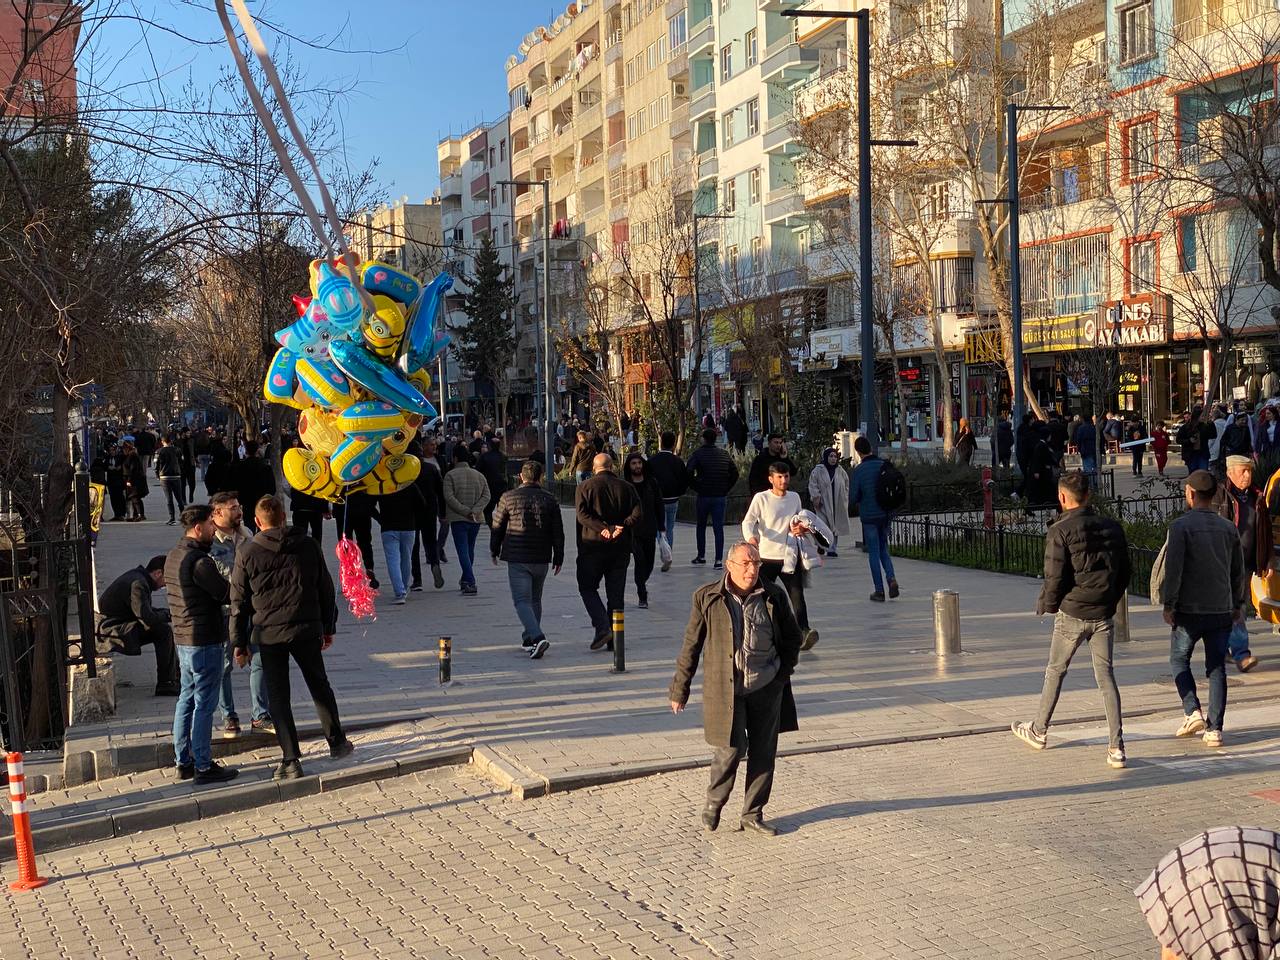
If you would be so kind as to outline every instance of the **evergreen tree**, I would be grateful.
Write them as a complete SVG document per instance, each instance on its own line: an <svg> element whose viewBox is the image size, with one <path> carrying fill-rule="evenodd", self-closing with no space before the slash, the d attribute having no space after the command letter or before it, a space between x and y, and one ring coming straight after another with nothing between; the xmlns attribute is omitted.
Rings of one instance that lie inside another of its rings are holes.
<svg viewBox="0 0 1280 960"><path fill-rule="evenodd" d="M474 275L463 277L470 290L464 296L463 310L468 318L467 325L455 331L454 346L463 365L470 370L478 381L486 381L493 385L496 398L505 405L507 370L513 363L516 341L513 316L516 303L513 293L513 281L500 261L490 234L485 234L475 258Z"/></svg>

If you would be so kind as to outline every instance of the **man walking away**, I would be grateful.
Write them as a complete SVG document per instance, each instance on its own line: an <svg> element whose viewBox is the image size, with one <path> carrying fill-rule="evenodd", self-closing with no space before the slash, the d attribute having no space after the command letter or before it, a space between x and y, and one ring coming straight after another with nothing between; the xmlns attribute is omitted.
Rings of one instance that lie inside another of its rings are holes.
<svg viewBox="0 0 1280 960"><path fill-rule="evenodd" d="M654 567L657 537L664 534L665 510L661 491L657 481L648 475L645 458L638 452L627 455L624 465L624 477L633 487L642 508L642 519L632 532L633 540L632 551L635 565L634 577L638 595L638 606L642 609L648 609L647 581Z"/></svg>
<svg viewBox="0 0 1280 960"><path fill-rule="evenodd" d="M501 448L502 438L495 436L488 441L488 449L478 457L477 468L488 484L490 496L483 512L485 525L491 527L493 512L500 497L508 489L507 458Z"/></svg>
<svg viewBox="0 0 1280 960"><path fill-rule="evenodd" d="M166 588L164 569L166 558L163 554L151 558L145 566L138 566L122 574L105 589L99 599L99 634L108 641L113 652L129 656L140 656L142 647L149 644L154 647L157 669L156 696L177 696L180 692L178 663L168 611L152 606L152 592Z"/></svg>
<svg viewBox="0 0 1280 960"><path fill-rule="evenodd" d="M442 477L435 461L420 457L422 464L414 484L417 495L415 499L415 514L417 527L415 531L411 569L410 591L423 590L421 555L425 554L433 579L434 587L439 590L444 584L444 577L440 566L437 539L440 518L445 514ZM408 452L412 455L418 455L420 448L415 440L409 445Z"/></svg>
<svg viewBox="0 0 1280 960"><path fill-rule="evenodd" d="M393 605L405 605L411 581L414 544L417 530L419 490L411 483L398 491L377 497L381 539L389 576L393 589ZM415 589L422 590L420 585Z"/></svg>
<svg viewBox="0 0 1280 960"><path fill-rule="evenodd" d="M213 509L207 505L191 505L180 515L185 535L167 556L164 573L181 676L181 690L175 709L173 732L176 765L179 780L194 779L196 784L224 782L234 778L239 771L213 762L211 750L212 723L221 677L226 634L223 606L229 596L229 586L209 554L214 534Z"/></svg>
<svg viewBox="0 0 1280 960"><path fill-rule="evenodd" d="M887 578L889 598L898 598L900 590L896 580L888 543L890 516L877 498L878 481L886 462L872 453L869 441L862 435L855 439L854 448L860 459L850 480L850 504L861 520L863 540L868 556L874 587L870 600L877 602L885 602L885 581Z"/></svg>
<svg viewBox="0 0 1280 960"><path fill-rule="evenodd" d="M593 476L579 485L576 491L575 506L578 534L577 583L584 606L591 620L594 633L590 650L612 649L612 631L609 611L623 611L626 573L632 547L633 529L642 522L642 508L632 485L613 475L613 459L608 454L597 454L592 462ZM601 602L598 591L602 578L605 582L607 609Z"/></svg>
<svg viewBox="0 0 1280 960"><path fill-rule="evenodd" d="M494 510L490 542L491 555L495 566L500 559L506 561L512 601L522 626L521 648L533 659L540 659L550 647L541 625L543 591L549 563L556 576L560 572L564 557L564 536L561 512L555 498L541 487L543 466L535 461L525 461L520 472L521 486L503 494Z"/></svg>
<svg viewBox="0 0 1280 960"><path fill-rule="evenodd" d="M324 521L331 517L329 504L326 500L292 488L289 494L289 499L293 525L310 534L319 543L323 544L323 533Z"/></svg>
<svg viewBox="0 0 1280 960"><path fill-rule="evenodd" d="M443 492L452 536L461 569L460 589L463 595L476 595L477 591L474 572L474 549L484 509L490 498L488 485L483 475L473 468L471 453L459 443L454 449L454 466L444 477Z"/></svg>
<svg viewBox="0 0 1280 960"><path fill-rule="evenodd" d="M337 759L350 755L354 748L342 730L335 697L324 667L322 652L332 645L337 613L334 585L319 544L300 530L285 528L285 510L280 500L271 495L260 500L255 511L259 532L238 554L231 587L232 615L237 664L247 664L251 634L258 632L268 697L283 760L273 775L276 780L302 777L299 742L291 706L289 657L296 662L314 702L331 757Z"/></svg>
<svg viewBox="0 0 1280 960"><path fill-rule="evenodd" d="M230 581L237 551L252 538L242 524L243 511L235 492L225 491L217 494L210 501L215 529L209 553L220 573ZM257 733L273 733L262 670L258 644L255 639L251 646L250 692L253 703L251 729ZM223 670L219 693L219 706L224 718L223 736L230 738L240 735L241 729L234 703L233 682L234 650L228 629L227 642L224 647ZM229 598L223 609L225 620L230 620Z"/></svg>
<svg viewBox="0 0 1280 960"><path fill-rule="evenodd" d="M242 503L251 505L255 504L264 496L276 493L274 473L269 465L260 455L259 442L247 439L244 443L245 457L231 464L227 478L221 489L236 491ZM254 516L246 516L245 521L251 531L257 532Z"/></svg>
<svg viewBox="0 0 1280 960"><path fill-rule="evenodd" d="M183 428L180 432L177 447L179 453L186 498L187 502L194 502L196 479L196 456L195 445L189 428Z"/></svg>
<svg viewBox="0 0 1280 960"><path fill-rule="evenodd" d="M728 453L716 445L716 430L707 429L702 432L702 445L690 458L687 464L688 483L696 493L695 530L697 553L692 564L705 564L706 523L709 517L713 528L715 547L714 569L721 569L724 543L724 521L727 495L736 483L739 475L737 467Z"/></svg>
<svg viewBox="0 0 1280 960"><path fill-rule="evenodd" d="M1128 545L1122 528L1114 520L1098 515L1089 504L1091 490L1086 475L1078 471L1063 475L1058 481L1058 498L1062 513L1050 528L1046 540L1043 586L1037 604L1037 616L1056 615L1039 709L1034 721L1013 723L1013 734L1035 749L1045 749L1047 732L1071 659L1082 644L1089 643L1096 682L1100 690L1109 731L1108 765L1116 769L1126 766L1120 697L1113 671L1114 619L1116 608L1128 587L1131 571Z"/></svg>
<svg viewBox="0 0 1280 960"><path fill-rule="evenodd" d="M1218 481L1207 470L1195 470L1186 479L1185 490L1189 511L1173 521L1152 572L1149 596L1164 607L1164 620L1172 627L1170 663L1176 687L1183 702L1184 720L1175 734L1181 738L1203 732L1205 746L1221 747L1227 691L1225 665L1231 624L1243 618L1245 595L1244 561L1239 536L1234 525L1214 512L1213 503ZM1190 664L1196 642L1203 640L1206 676L1209 684L1208 717L1202 713Z"/></svg>
<svg viewBox="0 0 1280 960"><path fill-rule="evenodd" d="M167 525L177 524L177 514L182 512L186 506L186 502L180 454L170 435L166 434L160 439L160 448L155 458L156 474L164 491L169 517Z"/></svg>
<svg viewBox="0 0 1280 960"><path fill-rule="evenodd" d="M745 753L747 761L745 796L738 827L773 837L777 830L763 819L763 811L770 797L776 760L778 734L799 729L790 678L800 658L801 632L783 588L759 578L760 556L754 545L739 542L729 552L726 576L694 592L690 617L669 692L671 710L678 715L687 704L692 680L700 660L704 666L703 695L704 735L714 751L702 823L707 831L717 830L722 809L733 791L737 768Z"/></svg>
<svg viewBox="0 0 1280 960"><path fill-rule="evenodd" d="M774 432L769 434L766 448L753 458L748 475L748 490L752 495L770 490L769 472L773 463L780 462L786 464L789 474L794 477L798 476L798 467L787 455L786 446L781 433Z"/></svg>
<svg viewBox="0 0 1280 960"><path fill-rule="evenodd" d="M1097 430L1092 416L1088 416L1083 421L1076 432L1076 440L1077 448L1081 461L1081 468L1083 472L1089 479L1091 487L1096 487L1098 468L1097 439Z"/></svg>
<svg viewBox="0 0 1280 960"><path fill-rule="evenodd" d="M1234 525L1240 537L1243 562L1244 593L1248 597L1251 578L1255 573L1265 577L1271 576L1270 563L1273 551L1273 535L1269 511L1261 490L1253 484L1253 462L1248 456L1230 454L1225 461L1226 482L1219 485L1213 501L1215 511ZM1249 650L1249 636L1245 621L1242 617L1234 622L1229 637L1229 655L1241 672L1247 672L1257 665L1258 659Z"/></svg>
<svg viewBox="0 0 1280 960"><path fill-rule="evenodd" d="M804 636L803 650L812 647L817 639L816 632L809 628L804 590L804 568L797 562L791 573L783 570L789 552L797 549L793 539L805 535L805 527L793 521L803 507L798 493L789 490L791 475L786 463L778 461L769 468L770 489L754 496L741 525L743 538L756 547L761 558L760 577L771 584L780 580L789 598L797 623Z"/></svg>
<svg viewBox="0 0 1280 960"><path fill-rule="evenodd" d="M669 548L674 546L674 529L680 498L689 487L688 474L685 463L675 454L676 434L671 431L662 431L660 438L660 451L648 460L648 473L657 481L662 495L664 508L664 532ZM666 572L671 566L669 559L662 564L662 571Z"/></svg>

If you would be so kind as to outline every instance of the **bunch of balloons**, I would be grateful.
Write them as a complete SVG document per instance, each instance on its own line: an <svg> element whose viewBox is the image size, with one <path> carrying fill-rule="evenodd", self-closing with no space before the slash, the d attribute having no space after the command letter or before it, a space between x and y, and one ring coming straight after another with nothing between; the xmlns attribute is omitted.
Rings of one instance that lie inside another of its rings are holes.
<svg viewBox="0 0 1280 960"><path fill-rule="evenodd" d="M265 399L302 410L297 426L304 447L285 451L282 462L283 474L294 489L337 503L357 489L374 494L390 493L415 481L421 465L418 458L403 456L419 425L437 412L424 395L432 382L426 366L448 345L449 335L434 329L441 298L452 287L452 278L442 273L425 287L411 275L381 261L367 261L354 268L317 259L310 266L311 295L292 298L299 318L274 336L281 345L270 364L264 384Z"/></svg>

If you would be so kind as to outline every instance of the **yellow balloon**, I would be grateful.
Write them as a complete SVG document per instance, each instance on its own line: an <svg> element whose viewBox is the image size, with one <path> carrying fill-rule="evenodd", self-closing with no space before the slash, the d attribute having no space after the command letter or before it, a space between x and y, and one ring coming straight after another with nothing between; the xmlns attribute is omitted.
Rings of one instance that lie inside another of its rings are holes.
<svg viewBox="0 0 1280 960"><path fill-rule="evenodd" d="M425 397L433 381L431 376L425 367L417 370L409 375L408 379L410 383L418 389Z"/></svg>
<svg viewBox="0 0 1280 960"><path fill-rule="evenodd" d="M389 454L383 458L375 468L361 480L361 487L365 492L375 495L382 495L392 493L407 486L416 480L422 467L422 461L417 456Z"/></svg>
<svg viewBox="0 0 1280 960"><path fill-rule="evenodd" d="M345 439L345 435L336 425L337 415L317 407L311 407L300 414L298 422L298 433L307 448L315 453L324 457L330 456L340 443Z"/></svg>
<svg viewBox="0 0 1280 960"><path fill-rule="evenodd" d="M364 340L371 352L384 359L394 358L406 328L406 314L403 306L387 296L375 295L373 299L375 309L373 314L362 320L360 329Z"/></svg>
<svg viewBox="0 0 1280 960"><path fill-rule="evenodd" d="M341 500L343 491L342 485L336 482L332 476L327 459L303 448L291 448L285 452L282 461L282 469L286 480L294 490L328 500Z"/></svg>

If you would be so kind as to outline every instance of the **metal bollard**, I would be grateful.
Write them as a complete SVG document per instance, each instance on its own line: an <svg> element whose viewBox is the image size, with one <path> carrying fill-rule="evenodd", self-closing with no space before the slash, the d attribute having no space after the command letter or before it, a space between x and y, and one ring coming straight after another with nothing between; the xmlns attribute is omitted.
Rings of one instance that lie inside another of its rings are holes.
<svg viewBox="0 0 1280 960"><path fill-rule="evenodd" d="M625 660L625 645L624 612L616 609L612 614L613 658L613 666L610 672L617 673L622 673L626 671Z"/></svg>
<svg viewBox="0 0 1280 960"><path fill-rule="evenodd" d="M938 590L933 593L934 607L935 655L942 656L961 653L959 594L952 590Z"/></svg>
<svg viewBox="0 0 1280 960"><path fill-rule="evenodd" d="M452 645L450 636L440 636L438 642L439 678L440 686L451 684L451 651Z"/></svg>
<svg viewBox="0 0 1280 960"><path fill-rule="evenodd" d="M1127 590L1121 597L1116 609L1113 622L1114 622L1115 642L1130 642L1131 638L1130 631L1128 597Z"/></svg>

